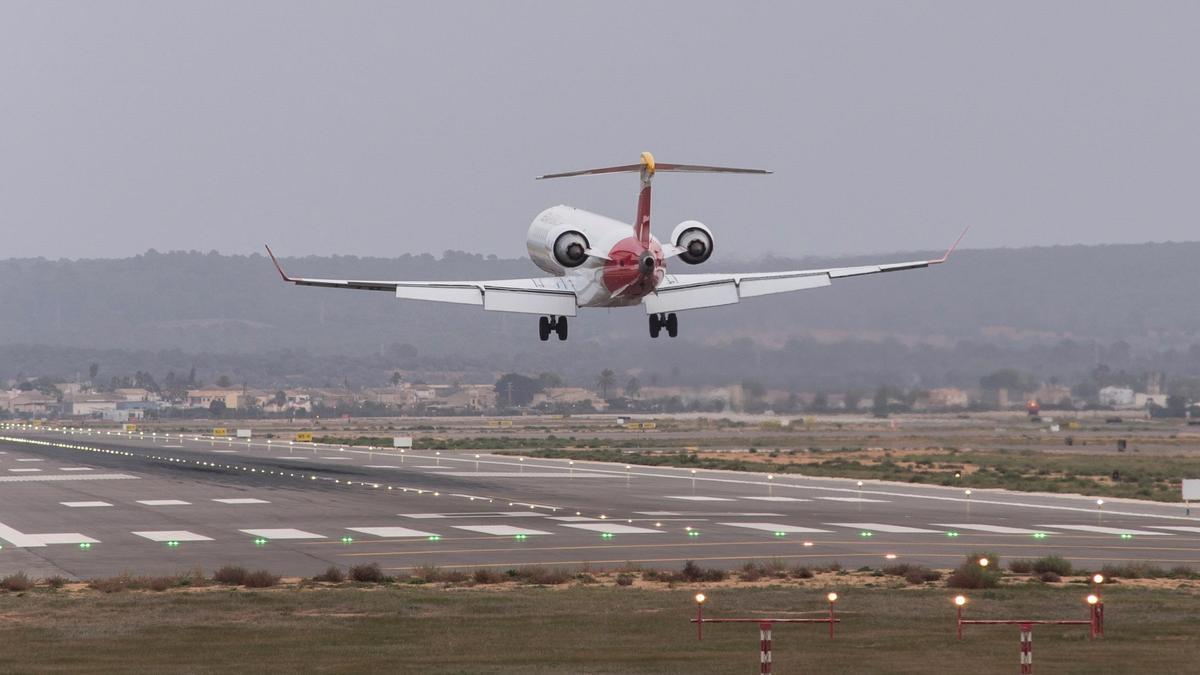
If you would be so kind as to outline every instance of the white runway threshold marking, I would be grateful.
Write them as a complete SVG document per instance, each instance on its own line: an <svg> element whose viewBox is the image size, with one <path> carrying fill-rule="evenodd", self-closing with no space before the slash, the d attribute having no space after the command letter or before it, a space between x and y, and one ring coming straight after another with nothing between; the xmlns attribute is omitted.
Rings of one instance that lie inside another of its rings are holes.
<svg viewBox="0 0 1200 675"><path fill-rule="evenodd" d="M924 533L940 533L940 531L906 526L902 526L879 523L825 523L823 524L839 527L843 527L864 530L894 533L905 533L909 534Z"/></svg>
<svg viewBox="0 0 1200 675"><path fill-rule="evenodd" d="M57 474L43 475L0 476L0 483L9 482L39 482L62 481L97 480L106 480L139 479L139 477L125 474L93 474L89 475Z"/></svg>
<svg viewBox="0 0 1200 675"><path fill-rule="evenodd" d="M38 458L19 458L15 461L22 462L41 462L45 459Z"/></svg>
<svg viewBox="0 0 1200 675"><path fill-rule="evenodd" d="M890 503L890 500L884 500L867 498L849 497L818 497L818 499L829 501L847 502L856 503Z"/></svg>
<svg viewBox="0 0 1200 675"><path fill-rule="evenodd" d="M484 518L507 517L538 517L543 514L522 511L520 512L468 512L446 513L408 513L396 514L402 517L406 517L416 519L435 519L458 518Z"/></svg>
<svg viewBox="0 0 1200 675"><path fill-rule="evenodd" d="M501 536L530 535L545 535L552 534L549 532L533 529L504 525L469 525L465 526L453 526L454 528L477 532L485 534Z"/></svg>
<svg viewBox="0 0 1200 675"><path fill-rule="evenodd" d="M747 523L721 522L720 525L775 532L800 533L828 533L833 531L821 529L796 526L784 524L755 522Z"/></svg>
<svg viewBox="0 0 1200 675"><path fill-rule="evenodd" d="M662 530L632 526L614 523L596 523L584 524L578 523L576 524L563 524L559 526L604 533L619 534L662 533Z"/></svg>
<svg viewBox="0 0 1200 675"><path fill-rule="evenodd" d="M60 471L93 471L94 469L90 467L60 467Z"/></svg>
<svg viewBox="0 0 1200 675"><path fill-rule="evenodd" d="M100 543L98 540L76 533L25 534L0 522L0 539L8 542L15 547L22 548L42 547L53 544Z"/></svg>
<svg viewBox="0 0 1200 675"><path fill-rule="evenodd" d="M211 500L219 503L232 505L239 504L266 504L271 503L266 500L254 498L216 498Z"/></svg>
<svg viewBox="0 0 1200 675"><path fill-rule="evenodd" d="M725 502L732 501L736 501L735 499L718 497L702 496L664 496L665 499L670 499L692 501L721 501Z"/></svg>
<svg viewBox="0 0 1200 675"><path fill-rule="evenodd" d="M808 502L813 500L803 498L799 498L782 496L742 496L741 499L775 502Z"/></svg>
<svg viewBox="0 0 1200 675"><path fill-rule="evenodd" d="M157 542L178 541L182 542L187 541L213 541L212 538L188 531L138 531L131 534Z"/></svg>
<svg viewBox="0 0 1200 675"><path fill-rule="evenodd" d="M190 505L190 502L172 499L164 499L160 500L137 500L137 503L148 506L171 506Z"/></svg>
<svg viewBox="0 0 1200 675"><path fill-rule="evenodd" d="M1195 533L1200 533L1200 527L1182 526L1149 526L1155 529L1160 529L1180 532Z"/></svg>
<svg viewBox="0 0 1200 675"><path fill-rule="evenodd" d="M325 536L318 534L290 528L275 528L271 529L242 529L238 531L269 540L321 539L327 538Z"/></svg>
<svg viewBox="0 0 1200 675"><path fill-rule="evenodd" d="M589 522L600 521L596 518L577 516L548 516L547 519L564 522Z"/></svg>
<svg viewBox="0 0 1200 675"><path fill-rule="evenodd" d="M1036 534L1044 531L1004 526L977 524L955 524L937 523L932 525L960 530L979 531L1000 534Z"/></svg>
<svg viewBox="0 0 1200 675"><path fill-rule="evenodd" d="M391 526L393 527L351 527L346 529L353 531L375 536L389 538L398 537L423 537L438 536L434 533L416 530L408 528Z"/></svg>
<svg viewBox="0 0 1200 675"><path fill-rule="evenodd" d="M60 504L68 507L77 508L108 507L112 507L112 504L104 501L67 501L65 502L60 502Z"/></svg>
<svg viewBox="0 0 1200 675"><path fill-rule="evenodd" d="M11 468L7 471L14 472L40 472L43 470L39 468Z"/></svg>
<svg viewBox="0 0 1200 675"><path fill-rule="evenodd" d="M1158 532L1147 530L1140 530L1124 528L1083 525L1075 525L1056 524L1052 525L1039 525L1039 527L1087 532L1103 534L1107 534L1120 535L1124 534L1135 535L1147 535L1170 536L1170 532Z"/></svg>

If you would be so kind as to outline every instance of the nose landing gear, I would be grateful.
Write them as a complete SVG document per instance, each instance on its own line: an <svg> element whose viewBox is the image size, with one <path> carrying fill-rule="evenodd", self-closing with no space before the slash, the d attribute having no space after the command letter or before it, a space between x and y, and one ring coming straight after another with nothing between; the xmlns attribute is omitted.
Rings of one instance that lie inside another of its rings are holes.
<svg viewBox="0 0 1200 675"><path fill-rule="evenodd" d="M675 313L668 313L666 314L653 314L649 315L649 327L650 335L653 339L659 337L661 330L665 328L669 337L673 338L677 336L678 330L678 321Z"/></svg>
<svg viewBox="0 0 1200 675"><path fill-rule="evenodd" d="M542 316L539 320L539 337L541 341L548 341L551 333L556 333L560 341L565 341L568 336L568 322L566 316Z"/></svg>

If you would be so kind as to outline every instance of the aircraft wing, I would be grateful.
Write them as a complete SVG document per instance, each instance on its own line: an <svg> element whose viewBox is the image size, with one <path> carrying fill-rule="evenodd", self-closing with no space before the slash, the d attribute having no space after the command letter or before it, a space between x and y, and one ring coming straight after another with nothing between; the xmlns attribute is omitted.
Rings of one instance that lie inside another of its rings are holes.
<svg viewBox="0 0 1200 675"><path fill-rule="evenodd" d="M558 316L577 316L576 290L567 278L553 277L481 281L401 281L345 280L291 277L285 273L268 246L267 251L284 281L303 286L392 292L397 298L482 306L484 310Z"/></svg>
<svg viewBox="0 0 1200 675"><path fill-rule="evenodd" d="M836 279L923 268L945 262L966 233L966 230L942 257L937 259L851 267L762 273L734 274L667 274L654 293L642 299L648 315L732 304L746 298L829 286Z"/></svg>

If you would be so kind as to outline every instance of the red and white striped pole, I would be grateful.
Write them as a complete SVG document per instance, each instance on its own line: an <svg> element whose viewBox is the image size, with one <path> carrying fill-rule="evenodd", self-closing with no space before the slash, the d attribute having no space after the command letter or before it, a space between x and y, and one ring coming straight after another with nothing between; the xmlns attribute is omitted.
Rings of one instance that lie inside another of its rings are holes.
<svg viewBox="0 0 1200 675"><path fill-rule="evenodd" d="M1024 675L1033 673L1032 654L1032 624L1028 623L1019 623L1020 633L1020 673Z"/></svg>
<svg viewBox="0 0 1200 675"><path fill-rule="evenodd" d="M772 623L763 621L760 625L760 675L769 675L772 671L771 645L772 637Z"/></svg>

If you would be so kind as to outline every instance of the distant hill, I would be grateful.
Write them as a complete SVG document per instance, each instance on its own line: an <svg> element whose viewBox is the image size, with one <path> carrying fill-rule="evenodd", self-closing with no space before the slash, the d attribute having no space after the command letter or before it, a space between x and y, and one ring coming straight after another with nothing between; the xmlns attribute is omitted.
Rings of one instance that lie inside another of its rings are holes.
<svg viewBox="0 0 1200 675"><path fill-rule="evenodd" d="M294 353L326 357L375 355L385 359L414 346L422 358L444 357L485 370L540 367L565 373L600 362L717 369L708 359L730 341L749 337L777 349L793 338L895 340L908 345L924 343L949 347L962 340L1010 345L1054 344L1067 336L1081 342L1128 342L1135 349L1186 348L1200 340L1200 314L1194 305L1200 282L1200 242L958 251L948 264L936 268L835 282L832 287L680 314L681 338L649 340L641 310L581 310L567 343L537 341L535 317L485 313L477 308L398 301L384 293L298 288L280 282L267 257L152 251L132 258L111 260L0 260L0 345L23 345L21 353L53 347L174 353L178 355ZM399 279L487 279L539 274L531 263L448 251L442 258L409 254L396 258L316 257L282 260L289 272L311 276ZM741 269L781 270L936 257L939 251L838 259L771 259L732 266ZM710 264L699 268L716 272L732 265Z"/></svg>

